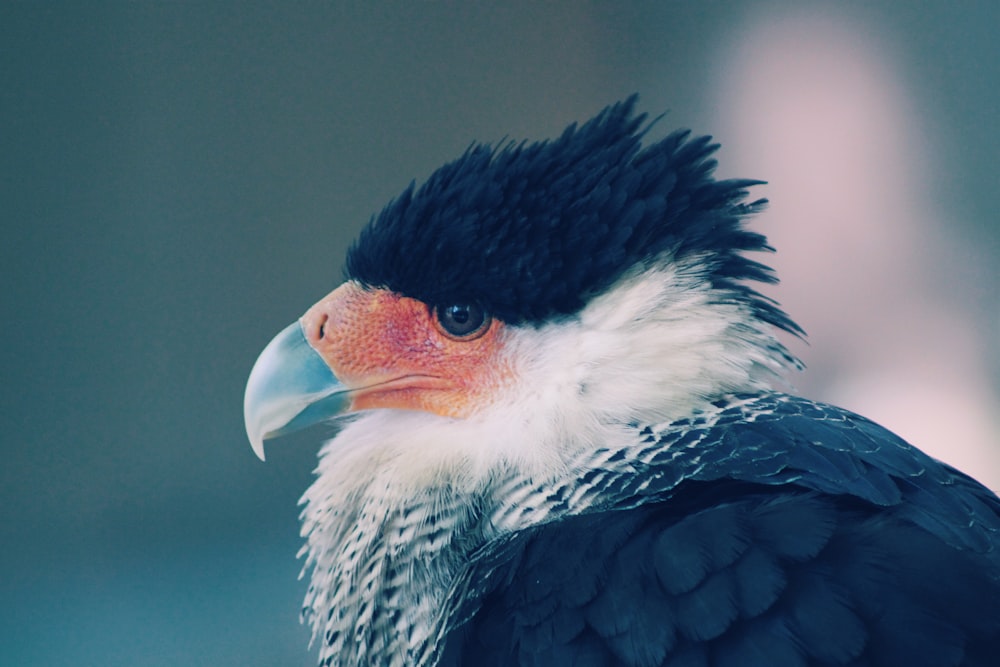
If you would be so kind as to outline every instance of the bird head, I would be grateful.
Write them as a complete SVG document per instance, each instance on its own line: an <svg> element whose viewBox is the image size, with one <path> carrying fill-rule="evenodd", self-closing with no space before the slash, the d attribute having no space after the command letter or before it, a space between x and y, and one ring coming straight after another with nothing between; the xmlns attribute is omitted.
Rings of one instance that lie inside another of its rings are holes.
<svg viewBox="0 0 1000 667"><path fill-rule="evenodd" d="M530 476L556 475L571 450L611 440L623 425L683 418L718 394L759 388L795 361L773 335L774 328L799 333L797 326L770 300L757 293L746 281L775 282L771 271L744 253L769 249L763 236L745 229L743 220L765 203L745 200L754 180L713 180L715 144L680 131L642 147L649 125L631 97L549 142L475 146L434 173L419 189L412 185L370 222L347 253L345 281L268 344L251 373L244 401L249 442L262 459L264 440L322 421L352 416L332 443L354 452L337 458L345 481L380 465L395 469L407 489L452 475L478 485L502 467L517 466Z"/></svg>

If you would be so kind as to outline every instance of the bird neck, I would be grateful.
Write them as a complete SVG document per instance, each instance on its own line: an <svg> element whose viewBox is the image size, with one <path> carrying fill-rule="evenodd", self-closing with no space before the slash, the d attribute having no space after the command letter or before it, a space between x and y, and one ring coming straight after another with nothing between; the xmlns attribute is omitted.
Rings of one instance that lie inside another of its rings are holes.
<svg viewBox="0 0 1000 667"><path fill-rule="evenodd" d="M347 662L364 662L374 655L406 655L414 664L442 626L448 590L475 550L499 537L587 508L587 497L550 504L538 500L604 463L596 459L632 449L640 442L638 425L669 423L711 408L711 402L724 394L761 391L791 362L788 354L738 294L724 295L709 285L696 265L675 264L631 273L575 315L538 327L510 327L503 345L515 376L487 408L463 420L414 411L378 410L365 413L346 426L321 452L317 480L302 499L305 569L313 568L304 614L323 646L321 656L338 655Z"/></svg>
<svg viewBox="0 0 1000 667"><path fill-rule="evenodd" d="M469 547L484 540L468 539L475 534L475 513L466 499L445 488L427 488L405 500L379 492L394 482L385 475L376 475L367 486L353 489L348 499L324 483L330 478L321 476L304 496L303 535L307 538L305 570L312 568L311 581L303 607L303 621L312 624L314 641L320 640L320 661L333 656L333 664L381 664L381 656L396 656L406 664L421 664L420 653L432 645L447 592L447 586L469 554L457 537L463 535Z"/></svg>

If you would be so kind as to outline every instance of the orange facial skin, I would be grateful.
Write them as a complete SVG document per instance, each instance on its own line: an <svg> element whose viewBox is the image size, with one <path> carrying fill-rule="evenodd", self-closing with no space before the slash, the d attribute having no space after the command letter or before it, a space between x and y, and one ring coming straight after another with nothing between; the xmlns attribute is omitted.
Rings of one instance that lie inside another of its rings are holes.
<svg viewBox="0 0 1000 667"><path fill-rule="evenodd" d="M479 334L465 339L457 339L444 333L436 323L433 309L423 302L381 289L367 289L350 282L342 285L310 308L301 320L307 340L351 393L351 411L384 408L422 410L449 417L465 418L486 403L510 373L501 357L503 324L495 319Z"/></svg>

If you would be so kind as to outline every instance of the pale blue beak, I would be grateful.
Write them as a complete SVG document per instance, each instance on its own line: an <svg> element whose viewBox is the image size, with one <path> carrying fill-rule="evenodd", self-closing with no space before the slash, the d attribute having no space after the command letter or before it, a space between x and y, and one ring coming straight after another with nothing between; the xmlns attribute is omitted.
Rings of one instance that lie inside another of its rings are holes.
<svg viewBox="0 0 1000 667"><path fill-rule="evenodd" d="M344 412L349 406L348 390L335 376L327 364L309 344L299 322L295 322L277 335L264 349L251 370L245 393L244 412L246 430L253 450L260 459L264 460L264 440L290 433L323 421Z"/></svg>

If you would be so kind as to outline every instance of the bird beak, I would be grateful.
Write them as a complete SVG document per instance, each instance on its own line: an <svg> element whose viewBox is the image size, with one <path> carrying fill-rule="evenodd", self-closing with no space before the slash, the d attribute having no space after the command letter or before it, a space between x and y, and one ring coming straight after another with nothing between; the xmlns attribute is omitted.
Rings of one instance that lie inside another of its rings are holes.
<svg viewBox="0 0 1000 667"><path fill-rule="evenodd" d="M349 408L350 401L347 387L339 381L327 364L307 341L301 322L297 321L280 332L264 349L251 370L245 393L244 407L245 427L253 450L260 459L264 460L264 440L294 432L344 412Z"/></svg>

